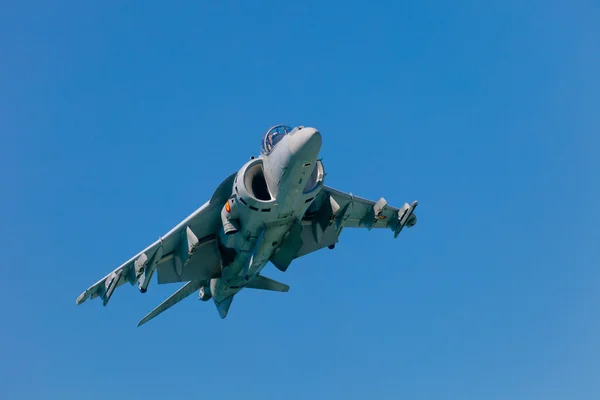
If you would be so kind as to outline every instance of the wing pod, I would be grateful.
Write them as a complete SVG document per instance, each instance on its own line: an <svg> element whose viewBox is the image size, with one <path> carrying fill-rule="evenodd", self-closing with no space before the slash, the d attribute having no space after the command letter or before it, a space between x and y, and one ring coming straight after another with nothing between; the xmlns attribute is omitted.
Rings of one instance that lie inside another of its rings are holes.
<svg viewBox="0 0 600 400"><path fill-rule="evenodd" d="M409 206L407 202L398 212L398 218L396 223L393 228L394 232L394 238L397 238L400 233L405 226L411 227L416 224L416 215L414 215L414 211L419 203L416 200Z"/></svg>
<svg viewBox="0 0 600 400"><path fill-rule="evenodd" d="M383 214L384 212L387 208L387 202L382 196L373 207L372 212L372 221L369 227L368 226L368 230L371 230L380 219L384 219L386 218Z"/></svg>
<svg viewBox="0 0 600 400"><path fill-rule="evenodd" d="M115 290L120 279L123 274L123 270L119 270L119 271L112 273L106 281L103 287L101 287L102 292L100 296L103 300L103 305L106 306Z"/></svg>
<svg viewBox="0 0 600 400"><path fill-rule="evenodd" d="M349 217L350 216L353 209L354 204L351 200L351 202L349 202L340 210L334 215L334 220L337 236L338 234L338 237L345 222Z"/></svg>
<svg viewBox="0 0 600 400"><path fill-rule="evenodd" d="M139 278L138 287L141 293L145 293L149 285L154 272L156 269L158 262L163 256L163 248L161 244L153 255L149 261L146 254L142 253L137 259L134 264L135 268L136 274Z"/></svg>
<svg viewBox="0 0 600 400"><path fill-rule="evenodd" d="M174 257L174 264L175 270L178 276L181 276L183 272L183 268L188 264L194 255L200 243L199 240L189 226L187 226L185 232L179 243L177 248L178 252L177 257Z"/></svg>

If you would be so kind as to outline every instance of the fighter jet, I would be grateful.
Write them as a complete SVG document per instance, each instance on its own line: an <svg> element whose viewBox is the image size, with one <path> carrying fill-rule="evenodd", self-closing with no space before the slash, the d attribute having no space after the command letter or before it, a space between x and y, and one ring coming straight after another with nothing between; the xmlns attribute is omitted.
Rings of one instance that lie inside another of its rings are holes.
<svg viewBox="0 0 600 400"><path fill-rule="evenodd" d="M127 282L138 287L142 294L146 292L152 277L156 272L158 284L186 282L181 288L139 322L140 326L197 291L200 300L205 301L212 299L221 318L225 318L235 295L244 288L286 292L290 287L260 274L269 261L279 270L285 272L293 260L326 247L333 250L344 228L387 228L397 237L403 229L413 227L417 220L414 210L417 206L417 201L398 208L388 205L384 198L373 201L342 192L325 185L325 170L319 155L322 143L322 134L313 127L276 125L263 134L259 157L254 157L221 183L208 201L163 236L83 292L76 300L78 306L89 298L99 298L107 305L116 288Z"/></svg>

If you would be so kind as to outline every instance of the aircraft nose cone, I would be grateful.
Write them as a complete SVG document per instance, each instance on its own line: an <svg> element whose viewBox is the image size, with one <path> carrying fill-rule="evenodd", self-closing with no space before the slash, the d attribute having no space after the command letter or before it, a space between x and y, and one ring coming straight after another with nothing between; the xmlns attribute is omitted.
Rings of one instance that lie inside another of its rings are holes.
<svg viewBox="0 0 600 400"><path fill-rule="evenodd" d="M313 128L304 128L291 135L290 139L290 150L295 156L304 160L312 160L318 156L322 143L322 138L320 132Z"/></svg>

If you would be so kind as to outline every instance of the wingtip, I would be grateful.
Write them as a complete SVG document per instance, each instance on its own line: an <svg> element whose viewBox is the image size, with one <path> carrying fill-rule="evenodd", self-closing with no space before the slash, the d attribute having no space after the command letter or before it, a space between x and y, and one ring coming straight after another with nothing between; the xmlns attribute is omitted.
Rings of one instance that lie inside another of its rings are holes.
<svg viewBox="0 0 600 400"><path fill-rule="evenodd" d="M153 315L153 312L151 312L143 318L138 322L137 327L139 327L145 324L156 317L159 314Z"/></svg>
<svg viewBox="0 0 600 400"><path fill-rule="evenodd" d="M88 297L87 292L88 291L85 291L77 297L76 301L76 305L80 305L86 301Z"/></svg>

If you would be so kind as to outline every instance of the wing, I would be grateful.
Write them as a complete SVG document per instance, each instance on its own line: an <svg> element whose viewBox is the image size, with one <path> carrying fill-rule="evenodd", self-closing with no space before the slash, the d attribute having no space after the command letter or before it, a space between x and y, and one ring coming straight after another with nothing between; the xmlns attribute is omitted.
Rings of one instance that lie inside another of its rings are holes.
<svg viewBox="0 0 600 400"><path fill-rule="evenodd" d="M386 200L382 198L377 201L370 200L345 193L329 187L323 186L324 197L329 198L329 205L331 209L332 216L337 228L350 228L361 227L370 230L373 228L388 228L394 231L395 238L405 226L409 228L415 225L417 220L414 210L417 206L419 202L415 201L410 205L406 203L400 208L388 205Z"/></svg>
<svg viewBox="0 0 600 400"><path fill-rule="evenodd" d="M204 204L167 233L156 241L84 291L77 299L76 304L81 304L89 298L93 299L97 297L102 298L104 306L108 303L115 289L128 281L133 286L137 281L140 292L145 292L154 272L158 270L158 283L182 282L193 280L210 279L220 274L220 254L217 246L217 234L221 226L220 213L224 203L232 193L233 182L236 174L232 174L220 184L209 201Z"/></svg>
<svg viewBox="0 0 600 400"><path fill-rule="evenodd" d="M324 185L322 190L311 205L302 221L293 226L288 236L270 259L273 264L280 270L285 271L294 259L326 247L332 248L337 242L343 228L351 228L362 227L370 230L374 228L390 228L396 238L405 226L409 228L415 225L417 220L414 211L418 203L414 201L410 206L407 202L400 208L389 206L384 198L374 201L348 194Z"/></svg>

